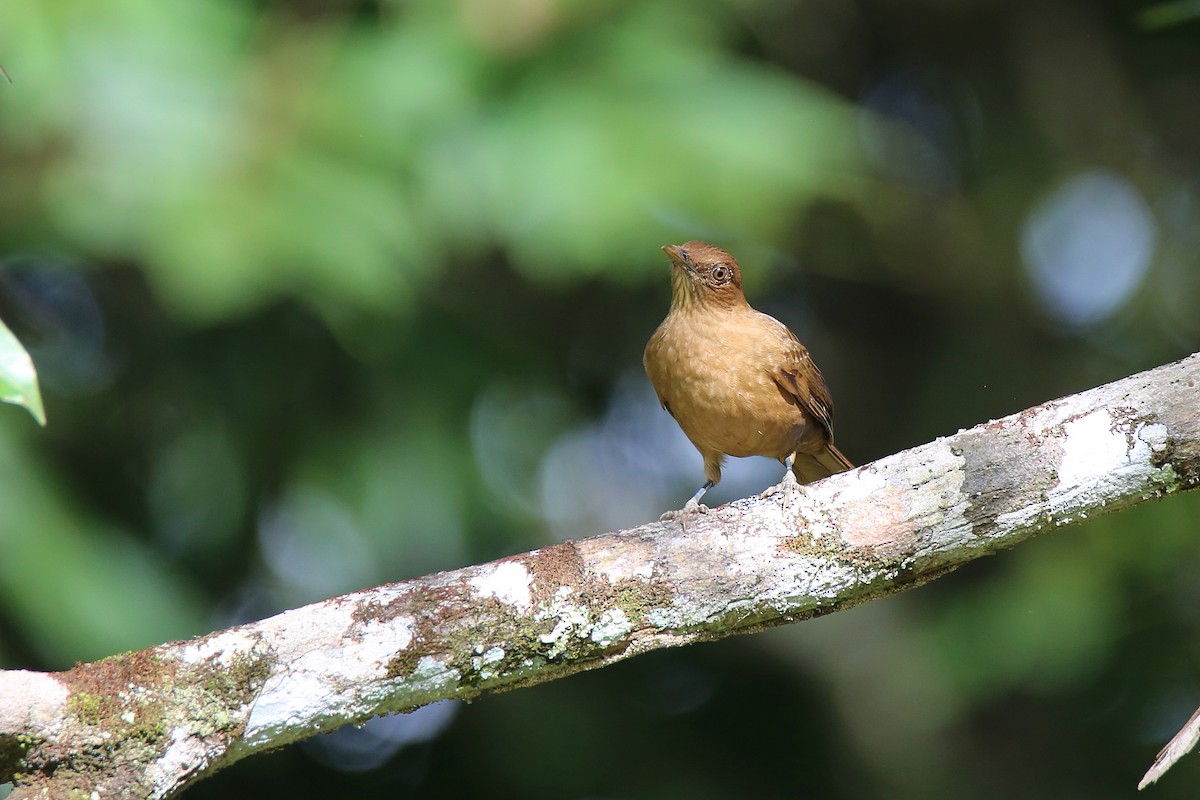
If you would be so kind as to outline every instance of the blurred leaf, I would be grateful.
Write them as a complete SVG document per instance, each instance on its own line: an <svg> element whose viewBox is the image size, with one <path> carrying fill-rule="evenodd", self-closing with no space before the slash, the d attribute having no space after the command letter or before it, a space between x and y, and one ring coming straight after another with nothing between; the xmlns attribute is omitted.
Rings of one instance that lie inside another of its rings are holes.
<svg viewBox="0 0 1200 800"><path fill-rule="evenodd" d="M46 419L34 364L14 334L0 321L0 401L21 406L27 409L43 427L46 423Z"/></svg>
<svg viewBox="0 0 1200 800"><path fill-rule="evenodd" d="M1138 13L1137 18L1141 27L1151 30L1177 26L1191 21L1200 16L1200 0L1175 0L1171 2L1164 2L1142 10Z"/></svg>

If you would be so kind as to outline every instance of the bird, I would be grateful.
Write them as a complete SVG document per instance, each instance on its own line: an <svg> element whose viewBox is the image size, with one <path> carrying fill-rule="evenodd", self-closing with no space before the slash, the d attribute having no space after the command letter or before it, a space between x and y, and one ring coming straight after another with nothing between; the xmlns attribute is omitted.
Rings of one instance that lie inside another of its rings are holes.
<svg viewBox="0 0 1200 800"><path fill-rule="evenodd" d="M703 458L705 481L683 510L706 510L699 502L707 490L719 483L725 457L767 456L785 463L785 479L808 483L854 467L834 444L832 424L833 404L827 384L803 343L782 322L749 306L743 291L741 267L734 257L721 248L699 240L683 244L662 246L671 263L672 300L668 313L647 344L642 362L663 409L670 413Z"/></svg>

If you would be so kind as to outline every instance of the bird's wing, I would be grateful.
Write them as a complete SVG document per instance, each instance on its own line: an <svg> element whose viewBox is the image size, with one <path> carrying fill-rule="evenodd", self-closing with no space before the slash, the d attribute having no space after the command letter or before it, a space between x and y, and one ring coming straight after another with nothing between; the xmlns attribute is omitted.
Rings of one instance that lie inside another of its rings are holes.
<svg viewBox="0 0 1200 800"><path fill-rule="evenodd" d="M794 397L802 409L815 419L825 431L828 439L833 440L832 422L833 402L824 378L804 346L787 327L777 322L788 333L788 342L772 372L773 378L783 390Z"/></svg>

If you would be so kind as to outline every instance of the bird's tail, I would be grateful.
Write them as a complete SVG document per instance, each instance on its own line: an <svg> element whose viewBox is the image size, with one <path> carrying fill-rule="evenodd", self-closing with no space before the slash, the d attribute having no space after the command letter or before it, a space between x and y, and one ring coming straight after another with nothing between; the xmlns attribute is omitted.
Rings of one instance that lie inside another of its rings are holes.
<svg viewBox="0 0 1200 800"><path fill-rule="evenodd" d="M836 473L854 468L853 464L832 443L828 443L821 451L811 454L798 453L793 461L792 470L799 483L810 483Z"/></svg>

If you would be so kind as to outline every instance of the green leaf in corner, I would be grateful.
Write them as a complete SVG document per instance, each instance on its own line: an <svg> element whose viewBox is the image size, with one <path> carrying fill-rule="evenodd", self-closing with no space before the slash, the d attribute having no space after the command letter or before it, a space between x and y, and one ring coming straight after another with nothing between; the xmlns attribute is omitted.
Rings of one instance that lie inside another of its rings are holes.
<svg viewBox="0 0 1200 800"><path fill-rule="evenodd" d="M1137 20L1143 29L1156 30L1182 25L1200 17L1200 0L1172 0L1150 6L1137 13Z"/></svg>
<svg viewBox="0 0 1200 800"><path fill-rule="evenodd" d="M43 427L47 423L37 380L37 376L31 359L18 340L4 324L0 321L0 401L25 407Z"/></svg>

